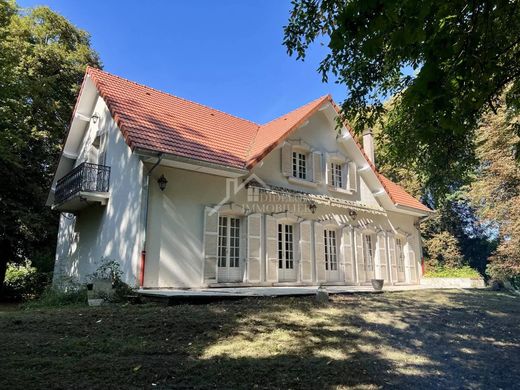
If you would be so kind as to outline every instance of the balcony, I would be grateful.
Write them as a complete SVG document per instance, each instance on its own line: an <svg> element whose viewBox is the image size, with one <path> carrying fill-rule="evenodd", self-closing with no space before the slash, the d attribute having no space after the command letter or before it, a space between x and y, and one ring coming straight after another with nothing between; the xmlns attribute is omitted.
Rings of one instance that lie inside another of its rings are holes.
<svg viewBox="0 0 520 390"><path fill-rule="evenodd" d="M106 205L109 197L110 171L110 167L85 162L79 165L62 178L57 181L53 209L65 212L69 212L73 213L82 209L91 204L95 204Z"/></svg>

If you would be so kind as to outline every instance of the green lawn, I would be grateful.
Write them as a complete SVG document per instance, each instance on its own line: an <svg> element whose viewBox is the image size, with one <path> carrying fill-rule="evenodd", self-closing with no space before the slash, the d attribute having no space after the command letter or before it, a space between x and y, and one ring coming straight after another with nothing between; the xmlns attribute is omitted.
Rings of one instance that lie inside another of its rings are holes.
<svg viewBox="0 0 520 390"><path fill-rule="evenodd" d="M165 388L180 387L211 388L356 388L399 387L419 389L434 388L512 388L520 384L520 299L506 294L479 290L423 291L412 292L335 296L328 305L317 305L312 298L278 298L252 299L204 305L155 306L149 305L93 308L83 307L20 311L0 310L0 389L57 388Z"/></svg>

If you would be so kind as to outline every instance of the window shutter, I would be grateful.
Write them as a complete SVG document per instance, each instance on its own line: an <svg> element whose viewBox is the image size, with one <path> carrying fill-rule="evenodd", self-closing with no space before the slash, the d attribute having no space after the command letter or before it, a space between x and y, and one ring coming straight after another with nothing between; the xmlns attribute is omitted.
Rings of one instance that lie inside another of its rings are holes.
<svg viewBox="0 0 520 390"><path fill-rule="evenodd" d="M311 234L312 236L311 227L311 221L304 221L300 223L300 248L301 270L301 278L302 282L312 282L312 261Z"/></svg>
<svg viewBox="0 0 520 390"><path fill-rule="evenodd" d="M261 254L262 232L262 215L257 213L258 214L252 214L247 217L247 280L250 282L261 282Z"/></svg>
<svg viewBox="0 0 520 390"><path fill-rule="evenodd" d="M218 250L218 213L211 207L205 207L204 236L204 281L207 283L211 283L216 282L216 274Z"/></svg>
<svg viewBox="0 0 520 390"><path fill-rule="evenodd" d="M321 183L323 179L322 166L322 156L320 152L312 152L312 156L313 176L313 181L317 183Z"/></svg>
<svg viewBox="0 0 520 390"><path fill-rule="evenodd" d="M326 281L325 258L324 239L324 228L322 224L318 222L315 222L314 227L314 231L315 235L314 239L316 267L316 271L317 279L318 283Z"/></svg>
<svg viewBox="0 0 520 390"><path fill-rule="evenodd" d="M377 234L378 258L378 263L376 266L376 278L381 278L388 282L387 259L387 254L385 240L386 233L382 231Z"/></svg>
<svg viewBox="0 0 520 390"><path fill-rule="evenodd" d="M277 234L278 224L276 218L266 214L266 252L267 256L266 279L269 282L278 282L278 239Z"/></svg>
<svg viewBox="0 0 520 390"><path fill-rule="evenodd" d="M412 236L409 236L407 241L408 251L408 260L407 262L405 258L405 265L406 279L408 283L411 283L416 282L415 267L415 263L416 259L412 244Z"/></svg>
<svg viewBox="0 0 520 390"><path fill-rule="evenodd" d="M357 281L358 283L362 283L366 281L364 265L363 251L364 245L363 240L363 236L362 232L358 229L354 229L355 233L355 242L356 248L355 253L356 261Z"/></svg>
<svg viewBox="0 0 520 390"><path fill-rule="evenodd" d="M349 283L353 283L355 281L354 276L354 265L352 241L352 237L351 233L352 229L351 226L345 226L342 230L342 255L344 267L345 282Z"/></svg>
<svg viewBox="0 0 520 390"><path fill-rule="evenodd" d="M330 186L332 185L332 175L331 162L329 157L327 155L325 167L326 180L326 184Z"/></svg>
<svg viewBox="0 0 520 390"><path fill-rule="evenodd" d="M395 235L392 234L388 236L388 240L389 252L390 261L389 261L391 269L390 275L393 282L397 281L397 263L396 244L396 240Z"/></svg>
<svg viewBox="0 0 520 390"><path fill-rule="evenodd" d="M292 163L292 145L286 142L282 145L281 152L281 166L282 174L287 177L293 176Z"/></svg>
<svg viewBox="0 0 520 390"><path fill-rule="evenodd" d="M348 189L353 192L357 191L357 168L355 163L351 161L347 164L348 168Z"/></svg>

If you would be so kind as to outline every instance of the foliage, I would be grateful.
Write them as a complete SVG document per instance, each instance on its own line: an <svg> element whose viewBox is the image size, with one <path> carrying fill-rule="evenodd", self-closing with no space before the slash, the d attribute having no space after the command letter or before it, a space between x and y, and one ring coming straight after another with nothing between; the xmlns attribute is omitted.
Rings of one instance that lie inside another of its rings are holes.
<svg viewBox="0 0 520 390"><path fill-rule="evenodd" d="M47 273L38 272L36 268L32 267L30 263L24 264L8 264L5 280L5 284L3 294L3 299L16 301L34 298L40 296L47 286L50 284L51 274Z"/></svg>
<svg viewBox="0 0 520 390"><path fill-rule="evenodd" d="M516 163L515 158L518 153L517 146L520 140L517 130L520 125L520 115L510 110L502 108L497 115L488 115L483 118L482 123L478 131L478 144L477 153L481 163L475 180L469 188L468 197L482 218L498 231L499 244L492 256L488 268L488 273L492 278L504 279L520 276L520 166Z"/></svg>
<svg viewBox="0 0 520 390"><path fill-rule="evenodd" d="M25 309L45 308L54 307L61 307L73 305L86 305L87 301L87 292L86 288L79 286L76 288L65 291L50 286L45 289L41 296L37 299L29 301L24 304Z"/></svg>
<svg viewBox="0 0 520 390"><path fill-rule="evenodd" d="M386 123L383 134L391 140L389 158L416 167L432 192L439 198L465 182L476 163L474 151L474 133L482 113L489 109L496 110L498 99L508 84L513 83L506 101L509 107L520 107L520 2L500 0L467 2L463 0L450 0L441 2L430 0L292 0L293 8L287 25L284 29L284 44L290 54L302 60L313 43L322 42L330 49L318 68L325 82L332 74L340 84L345 85L348 95L342 106L344 116L352 120L358 132L384 119ZM394 96L394 103L387 116L383 101L390 96Z"/></svg>
<svg viewBox="0 0 520 390"><path fill-rule="evenodd" d="M458 268L462 266L464 260L456 238L447 231L442 231L442 232L434 234L431 238L425 241L424 248L430 264L450 268Z"/></svg>
<svg viewBox="0 0 520 390"><path fill-rule="evenodd" d="M478 271L468 266L464 266L455 268L438 266L436 267L427 267L424 277L429 278L482 278Z"/></svg>
<svg viewBox="0 0 520 390"><path fill-rule="evenodd" d="M102 258L98 267L93 273L87 276L87 280L93 281L96 279L107 279L111 281L113 289L113 292L109 294L98 291L93 292L107 301L115 303L127 301L129 296L133 296L135 292L131 287L122 280L123 270L122 272L120 264L118 261L105 258Z"/></svg>
<svg viewBox="0 0 520 390"><path fill-rule="evenodd" d="M69 124L75 99L87 64L99 66L98 56L90 47L90 36L45 6L22 11L14 1L0 0L0 286L4 280L7 262L22 263L28 259L41 271L51 271L57 224L57 214L44 205L60 150L60 146Z"/></svg>

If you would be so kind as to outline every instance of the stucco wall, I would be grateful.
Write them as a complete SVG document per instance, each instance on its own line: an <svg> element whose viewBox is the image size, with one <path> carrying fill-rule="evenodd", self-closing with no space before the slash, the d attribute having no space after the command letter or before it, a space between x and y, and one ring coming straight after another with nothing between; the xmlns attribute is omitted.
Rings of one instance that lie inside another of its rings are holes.
<svg viewBox="0 0 520 390"><path fill-rule="evenodd" d="M113 120L103 99L99 97L94 110L101 116L97 124L91 123L85 134L76 164L76 166L87 159L90 144L98 128L108 131L105 164L111 167L109 198L106 206L90 206L84 209L75 217L71 215L61 215L57 247L55 271L55 282L64 277L69 277L82 281L97 268L102 258L117 260L121 263L125 281L135 286L139 255L139 226L141 207L142 164L137 156L133 154L124 140L121 132Z"/></svg>

